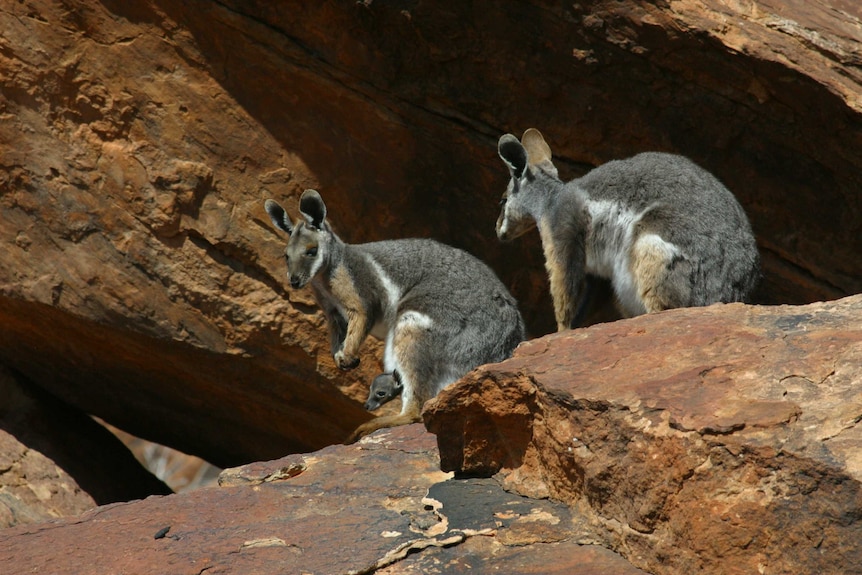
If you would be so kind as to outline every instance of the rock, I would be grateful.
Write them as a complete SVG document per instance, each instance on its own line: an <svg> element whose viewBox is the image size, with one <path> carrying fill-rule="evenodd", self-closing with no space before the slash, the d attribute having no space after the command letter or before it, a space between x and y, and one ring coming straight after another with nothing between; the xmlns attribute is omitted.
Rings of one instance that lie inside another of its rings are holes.
<svg viewBox="0 0 862 575"><path fill-rule="evenodd" d="M862 456L862 322L862 295L833 302L799 306L754 307L737 304L671 311L549 336L522 344L510 361L477 369L426 406L425 422L438 439L442 469L481 476L497 473L504 486L523 495L563 501L583 516L605 545L621 554L638 567L655 574L704 573L862 573Z"/></svg>
<svg viewBox="0 0 862 575"><path fill-rule="evenodd" d="M763 253L765 274L759 302L799 303L860 293L862 183L859 25L862 9L848 0L819 4L766 0L746 3L613 1L457 4L358 2L280 7L267 2L142 0L58 3L34 0L0 6L0 143L0 362L70 405L134 434L226 466L318 449L342 440L369 415L361 409L368 383L379 371L380 345L369 341L359 370L342 374L333 365L321 316L307 291L287 291L281 254L284 241L267 222L262 200L274 196L292 208L303 188L319 187L342 236L352 242L427 235L466 249L490 263L518 297L533 336L549 332L554 325L538 239L500 247L492 231L507 175L494 146L502 132L542 128L567 178L603 162L647 149L681 151L715 173L735 192L750 215Z"/></svg>
<svg viewBox="0 0 862 575"><path fill-rule="evenodd" d="M152 494L166 494L172 491L142 468L123 445L105 429L83 413L56 400L31 384L0 367L0 528L23 524L40 523L52 518L78 515L101 504L142 498Z"/></svg>
<svg viewBox="0 0 862 575"><path fill-rule="evenodd" d="M636 575L644 573L608 550L585 542L592 539L563 504L528 499L505 492L496 481L487 479L456 479L440 470L433 437L418 424L377 433L356 445L331 447L315 453L225 471L220 487L97 508L73 520L57 520L37 526L24 526L0 531L0 573L43 572L61 564L67 575L85 575L112 572L200 573L204 571L253 574L264 573L489 573L598 574Z"/></svg>

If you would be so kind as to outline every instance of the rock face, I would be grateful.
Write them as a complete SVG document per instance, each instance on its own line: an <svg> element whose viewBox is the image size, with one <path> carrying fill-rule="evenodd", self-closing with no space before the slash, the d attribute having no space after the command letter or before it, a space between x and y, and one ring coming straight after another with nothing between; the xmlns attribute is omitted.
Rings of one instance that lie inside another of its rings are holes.
<svg viewBox="0 0 862 575"><path fill-rule="evenodd" d="M0 573L50 572L60 564L68 575L126 572L189 573L478 573L609 574L862 573L862 496L860 492L862 396L862 295L835 302L805 306L755 307L738 304L667 312L545 337L523 344L511 360L477 369L426 406L426 423L437 439L418 424L379 432L357 443L224 471L217 487L101 507L76 517L0 530Z"/></svg>
<svg viewBox="0 0 862 575"><path fill-rule="evenodd" d="M862 573L862 329L862 295L834 302L807 306L751 307L738 304L667 312L558 334L522 344L511 360L474 371L426 406L425 417L429 430L438 435L442 468L472 475L499 474L505 487L529 497L549 497L566 502L597 530L604 544L626 556L633 564L652 573Z"/></svg>
<svg viewBox="0 0 862 575"><path fill-rule="evenodd" d="M715 173L735 192L752 218L765 264L761 302L807 302L860 292L862 135L860 91L860 9L857 3L676 1L594 0L579 3L482 1L446 6L425 2L274 3L254 1L105 0L101 2L28 0L0 7L0 362L79 411L94 414L123 429L225 466L309 451L340 441L367 416L359 404L379 365L379 346L370 342L358 372L338 373L331 359L321 318L307 291L286 291L280 238L263 215L263 199L275 196L292 208L304 187L319 187L344 238L354 242L405 236L429 236L465 248L493 265L519 300L534 336L549 332L553 323L537 238L512 246L498 246L492 228L507 174L495 152L498 135L532 126L543 129L564 176L574 176L590 166L647 149L681 151Z"/></svg>
<svg viewBox="0 0 862 575"><path fill-rule="evenodd" d="M426 573L479 573L592 574L641 575L645 574L605 548L577 543L592 538L563 504L528 499L507 493L493 480L457 480L440 471L434 440L419 424L379 433L357 445L332 447L315 453L225 471L220 487L102 507L73 520L58 520L35 527L26 526L0 531L0 573L52 572L60 564L67 575L114 573L241 573L245 575L272 573L374 573L387 574Z"/></svg>
<svg viewBox="0 0 862 575"><path fill-rule="evenodd" d="M33 385L0 368L0 528L22 524L37 523L58 517L77 515L98 505L145 497L153 493L166 494L171 491L141 467L117 439L85 414L76 412Z"/></svg>

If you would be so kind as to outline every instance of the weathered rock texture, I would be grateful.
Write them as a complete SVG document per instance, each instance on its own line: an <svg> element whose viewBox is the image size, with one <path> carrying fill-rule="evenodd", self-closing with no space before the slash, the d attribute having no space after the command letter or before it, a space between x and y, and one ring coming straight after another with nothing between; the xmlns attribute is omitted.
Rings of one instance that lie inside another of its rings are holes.
<svg viewBox="0 0 862 575"><path fill-rule="evenodd" d="M379 433L357 445L332 447L316 453L229 470L223 473L220 487L99 508L73 520L61 520L0 531L0 573L55 572L60 565L65 575L100 575L106 573L168 573L179 575L206 573L268 574L277 573L338 574L476 573L595 574L634 575L645 574L609 550L587 543L594 538L561 503L533 500L505 492L494 480L457 480L440 471L434 438L418 424Z"/></svg>
<svg viewBox="0 0 862 575"><path fill-rule="evenodd" d="M387 237L431 236L468 249L494 266L519 299L534 336L548 332L553 323L537 238L512 246L498 246L492 228L507 174L494 150L501 132L542 128L567 177L607 160L651 148L687 153L726 182L750 213L763 252L765 271L761 302L806 302L862 292L861 196L860 7L849 0L821 2L592 0L578 3L485 1L446 5L429 2L305 2L133 0L26 0L0 5L0 361L58 398L128 431L226 466L310 450L342 440L366 416L357 401L378 369L379 348L370 343L359 372L338 373L331 360L321 318L308 293L285 290L282 243L261 209L264 198L277 196L291 206L304 187L319 187L344 238L356 242Z"/></svg>
<svg viewBox="0 0 862 575"><path fill-rule="evenodd" d="M0 529L20 524L35 523L58 517L77 515L98 505L145 497L153 493L170 494L170 489L142 468L121 443L105 429L83 413L76 412L33 385L0 368Z"/></svg>
<svg viewBox="0 0 862 575"><path fill-rule="evenodd" d="M442 469L482 475L499 472L505 486L522 494L565 501L603 535L601 541L650 573L836 573L862 573L862 295L835 302L805 306L749 307L738 304L668 312L546 337L523 344L511 360L473 372L426 407L426 424L439 437Z"/></svg>

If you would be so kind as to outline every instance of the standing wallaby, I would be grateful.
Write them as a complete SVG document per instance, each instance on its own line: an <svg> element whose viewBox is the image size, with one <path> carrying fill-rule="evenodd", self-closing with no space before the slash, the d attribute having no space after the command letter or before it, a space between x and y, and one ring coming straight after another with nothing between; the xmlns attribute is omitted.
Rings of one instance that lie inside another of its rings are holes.
<svg viewBox="0 0 862 575"><path fill-rule="evenodd" d="M611 161L568 183L561 181L551 158L551 150L538 130L528 128L520 141L509 133L500 138L497 151L510 170L511 177L496 226L498 238L506 242L538 226L559 330L574 328L584 315L584 290L588 274L610 280L620 312L627 317L671 308L707 305L718 302L745 301L760 279L759 256L748 218L731 192L712 175L684 157L665 153L643 153L625 160Z"/></svg>
<svg viewBox="0 0 862 575"><path fill-rule="evenodd" d="M301 219L292 224L284 209L274 200L266 200L265 207L274 225L290 235L285 251L290 285L299 289L310 283L316 300L326 315L335 364L343 370L358 366L360 345L369 334L385 341L383 364L385 373L398 372L403 385L401 414L378 417L358 427L349 440L353 441L378 429L419 421L421 409L427 400L477 366L506 359L524 338L524 325L515 300L489 267L464 251L426 239L393 240L353 245L343 242L333 231L326 218L326 206L315 190L305 190L300 199Z"/></svg>
<svg viewBox="0 0 862 575"><path fill-rule="evenodd" d="M370 387L368 398L364 405L365 409L369 411L375 410L392 400L402 393L403 389L403 384L399 373L397 370L390 373L383 373L375 377Z"/></svg>

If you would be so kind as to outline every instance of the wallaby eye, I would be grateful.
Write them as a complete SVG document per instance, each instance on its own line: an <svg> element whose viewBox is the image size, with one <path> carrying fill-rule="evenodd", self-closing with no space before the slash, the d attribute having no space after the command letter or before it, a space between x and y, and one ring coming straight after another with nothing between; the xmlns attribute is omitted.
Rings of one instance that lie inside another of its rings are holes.
<svg viewBox="0 0 862 575"><path fill-rule="evenodd" d="M507 196L504 195L501 199L499 203L500 206L505 206L507 202Z"/></svg>
<svg viewBox="0 0 862 575"><path fill-rule="evenodd" d="M305 255L308 257L316 257L316 256L318 252L318 248L317 247L313 247L306 250Z"/></svg>
<svg viewBox="0 0 862 575"><path fill-rule="evenodd" d="M380 390L376 392L376 396L380 398L382 398L386 396L386 392L382 390Z"/></svg>

